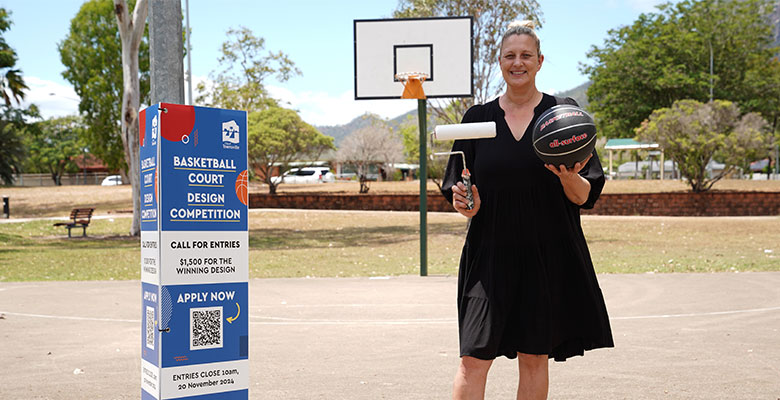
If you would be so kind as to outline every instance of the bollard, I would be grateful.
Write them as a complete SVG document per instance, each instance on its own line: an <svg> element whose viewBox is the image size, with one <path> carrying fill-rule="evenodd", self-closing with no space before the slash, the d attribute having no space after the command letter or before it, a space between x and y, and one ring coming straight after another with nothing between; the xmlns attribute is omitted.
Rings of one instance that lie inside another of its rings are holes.
<svg viewBox="0 0 780 400"><path fill-rule="evenodd" d="M9 197L7 196L3 196L3 218L7 218L6 219L10 218L10 214Z"/></svg>

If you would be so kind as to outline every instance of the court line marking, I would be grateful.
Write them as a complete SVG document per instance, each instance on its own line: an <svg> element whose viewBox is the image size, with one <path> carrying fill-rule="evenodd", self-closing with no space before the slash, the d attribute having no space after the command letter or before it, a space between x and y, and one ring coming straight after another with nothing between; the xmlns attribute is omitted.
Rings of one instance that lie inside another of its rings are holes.
<svg viewBox="0 0 780 400"><path fill-rule="evenodd" d="M353 308L374 307L453 307L454 303L450 304L444 303L432 303L428 304L410 303L399 303L395 304L389 303L376 304L364 303L348 303L344 304L276 304L264 305L255 307L256 309L273 308L328 308L349 307Z"/></svg>
<svg viewBox="0 0 780 400"><path fill-rule="evenodd" d="M127 322L140 323L140 319L123 319L111 318L89 317L72 316L52 315L39 314L23 313L12 312L0 310L0 315L4 314L8 315L37 318L54 319L70 320L89 321L112 322Z"/></svg>
<svg viewBox="0 0 780 400"><path fill-rule="evenodd" d="M10 289L15 289L32 288L39 287L36 285L27 285L23 286L12 286L0 288L0 291L4 291Z"/></svg>
<svg viewBox="0 0 780 400"><path fill-rule="evenodd" d="M669 314L641 316L611 317L610 320L623 320L646 319L676 318L685 317L715 316L720 315L725 315L745 313L752 313L759 312L780 310L780 306L776 307L771 307L750 309L726 311L709 312L699 313Z"/></svg>
<svg viewBox="0 0 780 400"><path fill-rule="evenodd" d="M456 322L455 318L406 319L396 320L338 320L316 319L297 319L278 317L270 317L254 316L253 319L271 319L277 321L250 321L251 324L260 325L408 325L431 324L450 324ZM754 313L780 310L780 306L738 310L698 313L672 314L649 315L643 316L611 317L610 320L626 320L649 319L677 318L688 317L715 316L748 313ZM116 322L141 323L141 319L126 319L72 316L20 313L0 310L0 314L37 318L104 322Z"/></svg>
<svg viewBox="0 0 780 400"><path fill-rule="evenodd" d="M384 326L389 325L422 325L445 324L453 324L457 322L455 318L448 320L437 320L433 321L417 320L389 320L383 321L355 320L351 321L347 320L335 320L329 321L325 320L321 321L282 321L274 322L270 321L266 322L260 321L251 321L250 324L255 325L280 325L284 326L319 325L355 326L362 325L362 326L375 325L380 325Z"/></svg>

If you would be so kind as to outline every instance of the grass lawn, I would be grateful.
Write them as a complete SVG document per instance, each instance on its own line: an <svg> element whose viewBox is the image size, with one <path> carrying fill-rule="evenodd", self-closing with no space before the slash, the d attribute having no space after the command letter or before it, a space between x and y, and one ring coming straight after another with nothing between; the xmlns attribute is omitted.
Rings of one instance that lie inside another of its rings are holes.
<svg viewBox="0 0 780 400"><path fill-rule="evenodd" d="M250 239L250 277L302 277L375 276L419 273L418 213L412 212L328 211L308 210L252 210L249 217ZM763 271L780 269L780 217L617 217L583 216L583 226L598 273ZM140 279L139 239L126 236L131 219L124 215L113 218L95 219L87 230L89 237L68 239L65 228L53 227L50 219L0 224L0 281L83 280ZM453 213L429 213L428 218L428 269L430 275L455 274L465 232L465 218Z"/></svg>

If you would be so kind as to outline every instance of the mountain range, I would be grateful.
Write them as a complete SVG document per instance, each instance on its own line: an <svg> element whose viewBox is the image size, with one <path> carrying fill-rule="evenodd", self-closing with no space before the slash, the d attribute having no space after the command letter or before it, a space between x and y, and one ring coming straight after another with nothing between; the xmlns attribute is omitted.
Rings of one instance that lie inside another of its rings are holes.
<svg viewBox="0 0 780 400"><path fill-rule="evenodd" d="M335 145L338 147L343 139L353 132L364 127L371 125L374 120L382 118L379 116L367 113L357 117L345 124L329 126L316 126L315 128L325 135L333 137ZM570 97L577 101L580 106L584 108L588 105L586 90L592 82L588 81L572 89L566 91L555 93L556 96L566 97ZM399 128L405 122L411 120L416 126L417 116L417 110L410 110L410 111L388 120L383 120L397 133ZM428 124L431 128L435 123L432 117L432 113L428 111Z"/></svg>

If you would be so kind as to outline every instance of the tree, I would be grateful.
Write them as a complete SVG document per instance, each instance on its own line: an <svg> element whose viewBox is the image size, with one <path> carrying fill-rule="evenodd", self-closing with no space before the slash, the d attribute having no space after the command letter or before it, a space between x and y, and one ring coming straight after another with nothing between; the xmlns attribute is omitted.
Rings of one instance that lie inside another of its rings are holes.
<svg viewBox="0 0 780 400"><path fill-rule="evenodd" d="M26 109L13 108L13 102L19 104L25 95L24 91L28 89L23 79L21 70L15 68L17 60L16 52L5 40L4 33L10 29L11 21L9 12L4 8L0 8L0 91L4 101L0 108L0 180L6 184L12 184L14 180L14 174L19 172L26 153L22 138L35 127L28 125L28 121L39 117L38 110L34 105Z"/></svg>
<svg viewBox="0 0 780 400"><path fill-rule="evenodd" d="M26 154L23 138L31 127L25 123L25 119L37 116L37 109L33 106L27 110L14 109L4 105L0 110L0 179L4 184L9 185L13 184L14 180L14 174L19 173Z"/></svg>
<svg viewBox="0 0 780 400"><path fill-rule="evenodd" d="M295 111L278 107L271 107L263 110L250 113L248 117L248 153L249 163L252 168L260 172L265 183L269 185L269 194L276 194L278 184L271 180L273 170L278 167L281 172L287 170L292 161L317 160L325 150L335 149L332 137L323 135L312 126L304 122Z"/></svg>
<svg viewBox="0 0 780 400"><path fill-rule="evenodd" d="M474 17L473 34L473 44L474 98L465 98L431 101L433 111L438 118L446 123L459 123L462 116L469 107L476 103L485 103L503 92L504 83L498 65L498 55L502 37L509 23L517 19L533 20L540 28L542 14L537 0L399 0L399 6L392 15L397 18L455 16L465 16L469 15Z"/></svg>
<svg viewBox="0 0 780 400"><path fill-rule="evenodd" d="M386 168L389 163L400 162L403 158L403 145L400 138L383 122L378 122L369 126L361 128L352 133L343 140L336 156L338 160L346 164L350 164L356 167L360 186L359 193L365 193L369 191L368 177L369 167L373 165L379 168Z"/></svg>
<svg viewBox="0 0 780 400"><path fill-rule="evenodd" d="M780 113L780 62L775 56L779 49L771 47L771 26L766 17L771 10L771 4L766 0L683 0L676 4L667 3L658 7L658 12L640 15L632 25L611 30L602 47L592 47L588 54L593 64L581 66L581 71L589 75L593 83L588 90L589 101L600 131L608 137L632 137L635 128L655 110L671 106L676 100L687 99L708 101L712 88L713 98L734 101L745 111L758 111L778 129L777 118Z"/></svg>
<svg viewBox="0 0 780 400"><path fill-rule="evenodd" d="M123 116L123 107L127 106L124 100L123 38L118 27L119 23L115 11L128 12L128 7L122 7L119 11L112 0L91 0L83 4L77 14L71 21L69 33L63 41L58 44L61 60L66 69L63 73L63 77L72 84L80 99L79 110L87 127L84 139L92 154L103 161L109 169L128 171L137 169L130 157L126 154L122 126L128 115ZM149 68L148 31L146 29L138 46L139 103L149 103L150 74ZM139 0L141 7L136 7L135 15L146 14L148 8L146 0ZM143 30L144 21L133 21L133 26ZM124 21L130 23L129 15ZM129 6L133 6L135 2L131 1Z"/></svg>
<svg viewBox="0 0 780 400"><path fill-rule="evenodd" d="M448 152L452 147L453 141L449 140L445 141L430 141L426 147L428 160L427 161L427 177L430 179L440 188L448 160L447 156L432 156L436 152ZM407 162L414 163L419 162L419 128L416 118L410 116L400 127L400 133Z"/></svg>
<svg viewBox="0 0 780 400"><path fill-rule="evenodd" d="M704 104L694 100L680 100L673 103L672 107L655 110L650 116L636 131L639 140L659 143L665 154L669 155L677 164L683 177L687 180L694 192L702 192L710 189L714 183L735 170L736 166L745 166L751 161L766 156L771 150L773 141L766 121L757 113L753 112L740 116L740 111L736 104L727 101L717 100ZM716 176L707 177L707 165L714 159L726 164L726 168Z"/></svg>
<svg viewBox="0 0 780 400"><path fill-rule="evenodd" d="M25 97L24 91L29 89L22 77L21 70L14 68L17 61L17 56L15 50L9 46L4 37L4 33L9 30L12 22L10 18L10 13L4 8L0 8L0 90L6 107L10 107L14 100L18 105Z"/></svg>
<svg viewBox="0 0 780 400"><path fill-rule="evenodd" d="M141 93L139 75L139 51L146 27L148 8L146 0L138 0L131 18L125 0L114 0L114 11L121 39L123 82L121 113L121 137L124 150L125 160L128 166L128 174L132 187L133 209L133 221L130 232L131 235L140 235L140 192L141 184L139 167L140 161L139 110Z"/></svg>
<svg viewBox="0 0 780 400"><path fill-rule="evenodd" d="M223 70L218 72L212 71L210 75L214 83L209 87L202 83L197 86L198 95L196 99L197 103L220 108L243 110L250 112L259 111L271 106L277 106L276 100L270 97L263 84L264 80L270 76L275 74L277 80L283 83L294 75L301 74L292 61L282 51L276 52L265 51L265 40L260 37L256 37L250 29L245 27L241 27L237 29L229 29L226 34L228 38L222 45L219 62Z"/></svg>
<svg viewBox="0 0 780 400"><path fill-rule="evenodd" d="M75 158L83 154L84 147L81 143L80 133L84 128L79 118L74 116L46 120L38 123L38 128L35 133L26 135L24 140L28 153L25 163L25 170L29 172L48 172L56 185L61 185L61 176L66 171L76 171Z"/></svg>

